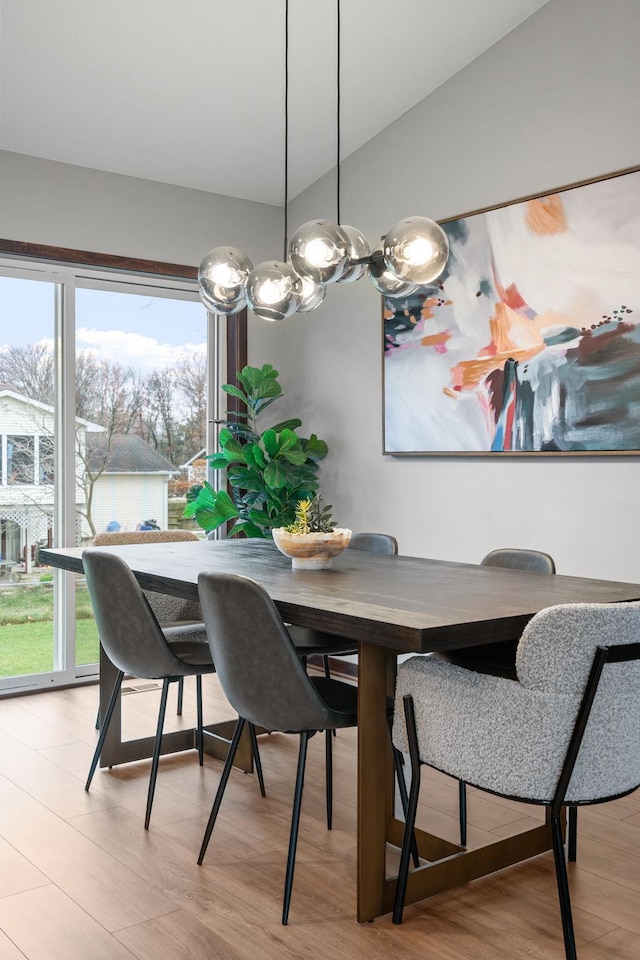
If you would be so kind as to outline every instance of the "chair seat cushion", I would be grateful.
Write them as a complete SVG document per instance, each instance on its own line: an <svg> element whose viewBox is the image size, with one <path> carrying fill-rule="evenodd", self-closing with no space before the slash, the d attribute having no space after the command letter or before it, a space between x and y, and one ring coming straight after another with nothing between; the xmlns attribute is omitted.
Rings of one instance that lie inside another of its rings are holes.
<svg viewBox="0 0 640 960"><path fill-rule="evenodd" d="M333 715L331 726L354 726L357 722L357 711L358 691L357 686L340 681L321 677L314 677L310 680Z"/></svg>
<svg viewBox="0 0 640 960"><path fill-rule="evenodd" d="M187 671L187 673L201 672L206 673L215 671L203 622L188 623L172 624L163 625L163 632L173 653L187 665L197 669Z"/></svg>
<svg viewBox="0 0 640 960"><path fill-rule="evenodd" d="M287 629L300 656L323 655L354 655L358 653L357 645L353 640L315 630L310 628L293 625L287 625Z"/></svg>

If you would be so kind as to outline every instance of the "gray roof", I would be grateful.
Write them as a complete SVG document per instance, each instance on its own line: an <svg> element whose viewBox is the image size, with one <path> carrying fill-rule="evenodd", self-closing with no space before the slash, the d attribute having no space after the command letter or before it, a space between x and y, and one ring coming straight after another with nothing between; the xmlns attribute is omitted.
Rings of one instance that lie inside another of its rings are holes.
<svg viewBox="0 0 640 960"><path fill-rule="evenodd" d="M139 436L135 434L112 435L104 473L174 473L176 469L167 458L155 450ZM87 448L90 454L89 461L89 470L99 470L104 462L105 452L107 448L107 438L103 435L87 434Z"/></svg>

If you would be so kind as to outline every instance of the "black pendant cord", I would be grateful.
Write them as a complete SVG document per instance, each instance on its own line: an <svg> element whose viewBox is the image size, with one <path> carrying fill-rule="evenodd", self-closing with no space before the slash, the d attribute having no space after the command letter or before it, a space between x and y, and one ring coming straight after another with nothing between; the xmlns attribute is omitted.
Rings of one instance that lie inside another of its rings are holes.
<svg viewBox="0 0 640 960"><path fill-rule="evenodd" d="M341 221L340 198L341 200L340 179L340 129L341 99L341 26L341 0L337 0L337 102L337 139L336 176L337 190L336 195L337 217L337 224L340 225Z"/></svg>
<svg viewBox="0 0 640 960"><path fill-rule="evenodd" d="M285 155L284 160L284 240L283 261L287 262L288 244L288 98L289 76L289 59L288 55L289 41L289 0L285 0L285 98L284 151Z"/></svg>

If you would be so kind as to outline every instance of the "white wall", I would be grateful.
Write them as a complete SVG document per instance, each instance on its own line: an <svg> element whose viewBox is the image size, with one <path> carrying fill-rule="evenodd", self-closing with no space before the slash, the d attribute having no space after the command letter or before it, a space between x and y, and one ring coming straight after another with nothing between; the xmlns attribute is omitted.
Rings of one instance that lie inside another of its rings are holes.
<svg viewBox="0 0 640 960"><path fill-rule="evenodd" d="M323 469L324 494L334 504L336 519L354 529L389 530L397 535L403 553L475 561L496 545L545 548L555 556L560 572L640 580L640 474L637 457L553 459L392 458L381 455L381 371L380 300L364 279L358 285L333 287L320 310L276 325L251 320L250 361L272 363L280 368L288 406L330 443L331 453ZM415 213L444 218L630 166L640 161L640 127L637 122L637 96L640 85L640 3L636 0L551 0L544 8L342 164L344 221L361 227L373 241L402 217ZM0 160L0 237L197 265L204 252L220 242L236 242L256 261L274 255L281 241L282 213L277 208L6 153ZM316 216L335 216L335 178L328 175L291 204L290 225ZM385 83L401 65L381 63L380 82ZM424 43L427 57L430 43L455 43L455 37L428 37Z"/></svg>
<svg viewBox="0 0 640 960"><path fill-rule="evenodd" d="M501 545L540 548L553 553L560 573L640 581L640 469L637 457L492 459L488 458L394 458L381 456L381 356L380 299L365 279L356 284L331 287L324 305L312 314L283 322L285 386L292 408L301 411L306 426L327 440L332 451L323 469L323 489L338 521L355 529L383 530L397 535L402 553L476 562L490 549ZM441 219L617 170L640 163L640 127L636 121L640 83L640 3L636 0L551 0L545 7L342 164L342 219L359 227L374 241L403 216L421 214ZM335 177L328 175L293 202L289 220L293 227L311 217L335 217ZM431 37L429 43L455 42L455 37ZM381 84L387 75L381 64Z"/></svg>
<svg viewBox="0 0 640 960"><path fill-rule="evenodd" d="M220 244L235 245L245 250L255 264L274 255L274 250L281 251L284 212L278 207L41 159L5 151L0 153L0 238L151 260L197 266L207 251ZM277 366L281 359L278 327L257 322L253 317L250 322L250 361L270 362Z"/></svg>

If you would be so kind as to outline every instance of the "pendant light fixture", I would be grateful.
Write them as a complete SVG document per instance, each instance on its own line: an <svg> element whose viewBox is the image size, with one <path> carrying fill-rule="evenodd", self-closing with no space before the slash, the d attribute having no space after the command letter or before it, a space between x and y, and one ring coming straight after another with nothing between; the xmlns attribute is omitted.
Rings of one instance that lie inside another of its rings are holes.
<svg viewBox="0 0 640 960"><path fill-rule="evenodd" d="M312 219L296 229L288 245L288 84L289 0L285 0L285 77L284 252L282 261L266 261L254 267L248 257L235 247L220 246L208 253L201 263L198 276L201 300L210 311L226 315L237 313L247 305L257 316L270 321L282 320L298 312L307 314L322 304L328 284L354 282L367 273L373 286L386 297L405 297L416 291L420 286L432 284L443 272L448 258L449 246L446 234L436 222L421 216L408 217L396 224L372 252L365 237L358 229L341 223L340 210L340 174L341 0L336 0L337 48L336 222Z"/></svg>

